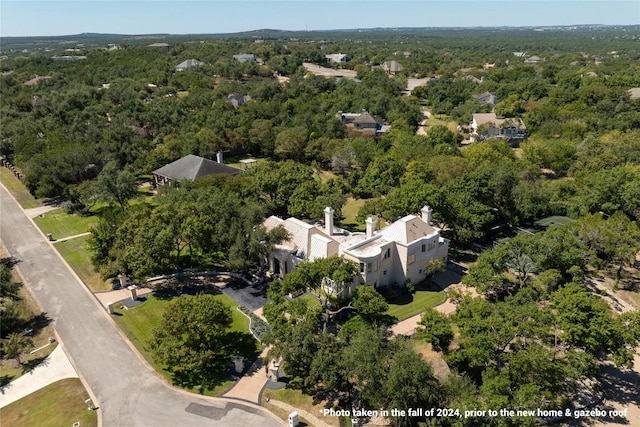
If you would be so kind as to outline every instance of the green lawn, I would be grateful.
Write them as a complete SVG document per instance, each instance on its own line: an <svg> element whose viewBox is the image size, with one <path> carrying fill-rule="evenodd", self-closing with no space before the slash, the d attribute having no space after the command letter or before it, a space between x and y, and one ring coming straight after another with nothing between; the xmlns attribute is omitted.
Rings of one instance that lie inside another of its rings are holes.
<svg viewBox="0 0 640 427"><path fill-rule="evenodd" d="M94 269L90 259L90 252L88 246L88 241L89 235L71 239L66 241L55 243L54 246L66 261L87 286L94 292L98 292L111 290L110 284L102 279L99 274Z"/></svg>
<svg viewBox="0 0 640 427"><path fill-rule="evenodd" d="M288 411L267 402L267 398L277 400L288 404L292 406L306 411L317 416L317 418L333 426L340 426L340 419L337 417L323 417L320 411L325 408L324 402L314 403L313 398L299 390L285 388L280 390L265 389L262 395L262 405L282 419L286 421L288 418ZM313 425L306 420L302 418L303 425Z"/></svg>
<svg viewBox="0 0 640 427"><path fill-rule="evenodd" d="M3 167L0 167L0 181L7 189L24 209L28 209L42 206L42 202L34 198L19 180L7 169Z"/></svg>
<svg viewBox="0 0 640 427"><path fill-rule="evenodd" d="M139 306L128 310L116 310L114 317L115 321L147 361L171 383L171 374L154 360L147 344L153 336L153 330L159 325L166 306L171 303L172 298L158 298L153 295L149 294L146 302ZM229 332L237 332L249 335L249 319L235 308L239 305L225 294L218 294L214 297L232 309L233 322ZM203 394L210 396L216 396L222 394L232 385L233 381L225 380L212 390L205 390ZM258 354L258 343L254 341L256 346L254 349L245 349L245 360L253 360ZM189 391L198 392L193 389Z"/></svg>
<svg viewBox="0 0 640 427"><path fill-rule="evenodd" d="M49 427L72 426L75 422L79 422L81 427L97 426L97 416L96 411L88 410L84 402L89 397L80 380L75 378L61 380L45 387L1 409L1 424L8 427L13 426L28 426Z"/></svg>
<svg viewBox="0 0 640 427"><path fill-rule="evenodd" d="M83 216L76 214L67 214L61 209L55 209L33 219L44 234L52 233L54 239L59 239L88 232L93 225L97 224L98 220L98 216Z"/></svg>
<svg viewBox="0 0 640 427"><path fill-rule="evenodd" d="M342 215L344 216L344 220L340 224L340 226L351 231L365 231L366 227L363 221L362 224L355 219L359 211L364 205L366 201L365 199L356 199L349 197L346 202L342 209Z"/></svg>
<svg viewBox="0 0 640 427"><path fill-rule="evenodd" d="M426 310L426 308L433 307L445 301L446 297L445 292L423 291L417 291L413 294L403 294L394 301L389 303L389 307L386 314L395 317L400 321L420 313Z"/></svg>

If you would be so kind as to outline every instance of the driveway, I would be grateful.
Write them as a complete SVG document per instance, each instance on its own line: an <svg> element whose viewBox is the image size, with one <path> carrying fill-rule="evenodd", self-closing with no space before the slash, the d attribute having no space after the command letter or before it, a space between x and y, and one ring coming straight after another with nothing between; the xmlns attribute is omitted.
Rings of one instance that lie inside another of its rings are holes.
<svg viewBox="0 0 640 427"><path fill-rule="evenodd" d="M4 188L0 184L0 205L1 209L0 238L10 254L19 260L17 267L30 290L42 309L53 321L61 341L67 350L73 366L87 385L99 409L99 418L104 426L209 426L242 427L256 425L263 427L282 426L282 422L259 406L220 398L208 398L184 392L170 386L153 371L127 341L98 301L71 270Z"/></svg>
<svg viewBox="0 0 640 427"><path fill-rule="evenodd" d="M229 282L221 291L226 294L237 302L237 303L246 307L251 311L259 310L268 300L266 296L267 284L248 285L246 282L236 279Z"/></svg>

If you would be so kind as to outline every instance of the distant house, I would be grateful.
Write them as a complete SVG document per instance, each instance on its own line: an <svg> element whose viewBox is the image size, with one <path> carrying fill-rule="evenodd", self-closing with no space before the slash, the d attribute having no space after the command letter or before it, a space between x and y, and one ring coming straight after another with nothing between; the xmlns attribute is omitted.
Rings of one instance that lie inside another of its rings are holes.
<svg viewBox="0 0 640 427"><path fill-rule="evenodd" d="M396 61L392 60L393 61L387 61L383 63L381 67L386 73L390 75L394 75L403 70L403 68L401 64Z"/></svg>
<svg viewBox="0 0 640 427"><path fill-rule="evenodd" d="M536 55L534 55L526 59L525 60L524 62L528 64L536 64L541 61L543 59Z"/></svg>
<svg viewBox="0 0 640 427"><path fill-rule="evenodd" d="M247 102L252 100L251 96L249 95L229 94L226 101L232 104L234 108L237 108Z"/></svg>
<svg viewBox="0 0 640 427"><path fill-rule="evenodd" d="M190 154L160 168L152 172L154 179L156 185L162 185L172 181L181 181L186 180L193 181L198 178L213 174L219 174L234 175L240 173L240 170L224 164L223 163L222 152L218 152L217 162L212 160Z"/></svg>
<svg viewBox="0 0 640 427"><path fill-rule="evenodd" d="M336 114L336 118L346 125L347 127L361 132L377 134L386 132L391 127L387 125L384 125L382 121L376 118L366 110L362 110L362 113L345 113L339 110Z"/></svg>
<svg viewBox="0 0 640 427"><path fill-rule="evenodd" d="M171 45L167 43L154 43L149 45L146 47L155 48L160 48L167 49L171 48Z"/></svg>
<svg viewBox="0 0 640 427"><path fill-rule="evenodd" d="M472 98L476 100L480 103L483 104L496 105L499 101L495 94L494 94L490 92L485 92L477 95L473 95Z"/></svg>
<svg viewBox="0 0 640 427"><path fill-rule="evenodd" d="M243 62L255 62L260 63L263 61L259 58L256 58L254 54L250 54L240 53L242 54L233 55L233 58L237 61L242 63Z"/></svg>
<svg viewBox="0 0 640 427"><path fill-rule="evenodd" d="M64 56L55 56L51 58L52 60L57 61L74 62L87 59L87 57L86 56L66 55Z"/></svg>
<svg viewBox="0 0 640 427"><path fill-rule="evenodd" d="M336 53L332 54L329 54L325 55L325 58L332 62L340 64L341 63L345 63L351 60L351 57L346 54L340 53Z"/></svg>
<svg viewBox="0 0 640 427"><path fill-rule="evenodd" d="M179 64L175 67L177 71L183 71L189 68L200 66L205 64L204 63L196 59L188 59Z"/></svg>
<svg viewBox="0 0 640 427"><path fill-rule="evenodd" d="M367 284L376 288L397 285L403 286L409 279L414 284L424 281L430 272L429 268L432 262L442 260L446 264L448 256L449 240L440 236L440 229L432 225L431 219L432 209L426 205L421 211L421 216L407 215L376 232L376 220L370 217L366 219L366 233L359 232L351 233L334 227L334 211L330 206L325 209L324 226L308 224L296 218L282 219L273 215L266 219L263 225L269 230L282 225L291 236L289 240L277 245L275 249L268 257L268 268L274 274L283 276L295 270L300 262L336 256L351 260L358 264L360 273L349 287L343 290L342 297L350 297L354 289L361 284Z"/></svg>
<svg viewBox="0 0 640 427"><path fill-rule="evenodd" d="M33 86L37 85L40 81L51 79L51 76L37 76L23 83L25 85L29 86Z"/></svg>
<svg viewBox="0 0 640 427"><path fill-rule="evenodd" d="M472 130L471 141L481 141L493 137L507 140L514 144L517 144L526 138L526 127L520 118L506 118L496 116L495 113L481 113L472 115L473 119L470 126Z"/></svg>
<svg viewBox="0 0 640 427"><path fill-rule="evenodd" d="M524 57L526 56L526 52L513 52L513 55L517 57Z"/></svg>
<svg viewBox="0 0 640 427"><path fill-rule="evenodd" d="M632 88L627 91L629 95L630 99L634 100L639 99L640 99L640 87L635 87L637 88Z"/></svg>
<svg viewBox="0 0 640 427"><path fill-rule="evenodd" d="M473 83L478 84L482 83L484 81L484 77L478 78L472 75L464 75L462 78L462 79Z"/></svg>
<svg viewBox="0 0 640 427"><path fill-rule="evenodd" d="M392 54L395 56L405 56L403 57L407 58L411 56L411 52L407 51L397 51Z"/></svg>

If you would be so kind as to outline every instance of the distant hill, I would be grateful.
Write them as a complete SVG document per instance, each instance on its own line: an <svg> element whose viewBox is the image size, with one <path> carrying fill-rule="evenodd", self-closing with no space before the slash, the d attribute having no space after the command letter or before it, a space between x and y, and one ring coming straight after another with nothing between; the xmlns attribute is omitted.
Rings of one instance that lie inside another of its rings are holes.
<svg viewBox="0 0 640 427"><path fill-rule="evenodd" d="M479 32L486 33L536 33L540 36L546 33L561 33L570 34L580 32L598 32L602 33L623 31L629 33L640 31L640 25L620 26L594 25L504 27L430 27L414 28L410 27L390 28L361 28L332 30L292 31L267 28L235 33L181 34L160 33L156 34L120 34L86 33L71 35L52 36L0 37L0 44L2 52L48 48L53 49L68 48L80 45L88 49L103 47L110 43L132 45L157 42L177 42L196 39L202 40L213 39L241 39L245 38L314 40L329 39L335 40L344 39L353 39L356 35L375 39L386 38L390 39L409 36L438 37L471 37Z"/></svg>

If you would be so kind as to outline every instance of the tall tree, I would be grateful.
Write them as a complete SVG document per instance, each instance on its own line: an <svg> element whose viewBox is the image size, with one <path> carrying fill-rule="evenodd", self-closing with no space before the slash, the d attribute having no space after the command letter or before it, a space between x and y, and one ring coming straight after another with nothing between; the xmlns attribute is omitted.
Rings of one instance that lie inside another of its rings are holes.
<svg viewBox="0 0 640 427"><path fill-rule="evenodd" d="M98 198L109 203L117 203L124 212L129 202L137 193L137 185L135 176L130 172L126 170L121 170L115 162L109 162L98 175L95 186L95 190L98 194Z"/></svg>
<svg viewBox="0 0 640 427"><path fill-rule="evenodd" d="M149 345L155 359L164 365L168 371L172 373L175 382L192 387L198 385L208 388L218 381L231 360L233 350L225 340L225 336L232 322L232 315L230 309L211 295L201 294L194 296L180 296L168 306L158 326L154 329L152 338Z"/></svg>

